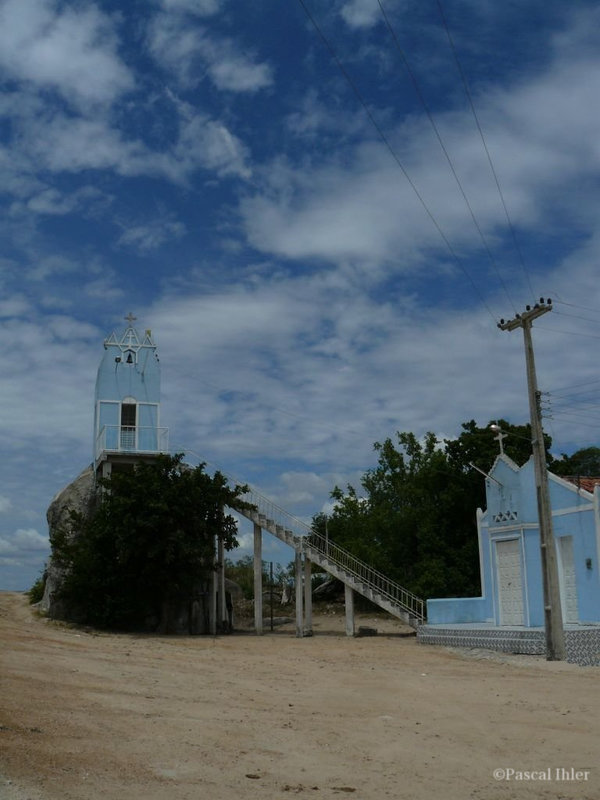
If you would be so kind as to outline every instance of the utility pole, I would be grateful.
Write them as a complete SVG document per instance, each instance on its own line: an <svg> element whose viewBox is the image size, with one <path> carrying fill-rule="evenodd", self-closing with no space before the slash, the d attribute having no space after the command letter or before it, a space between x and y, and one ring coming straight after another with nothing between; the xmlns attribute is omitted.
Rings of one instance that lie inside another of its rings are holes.
<svg viewBox="0 0 600 800"><path fill-rule="evenodd" d="M547 660L565 660L566 656L555 545L554 540L541 412L540 395L537 384L531 329L533 320L552 310L552 301L541 298L539 304L535 304L533 308L526 306L526 311L516 315L514 319L506 322L502 319L498 325L501 330L512 331L519 327L523 329L526 363L535 475L539 522L542 571Z"/></svg>

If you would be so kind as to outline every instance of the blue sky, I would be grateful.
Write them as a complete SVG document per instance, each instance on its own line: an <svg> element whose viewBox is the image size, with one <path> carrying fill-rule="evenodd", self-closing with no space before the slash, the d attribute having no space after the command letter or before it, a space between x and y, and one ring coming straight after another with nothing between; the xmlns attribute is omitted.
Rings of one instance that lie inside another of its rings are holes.
<svg viewBox="0 0 600 800"><path fill-rule="evenodd" d="M600 158L600 10L594 2L486 2L482 0L255 0L153 0L59 2L55 0L0 0L0 161L2 197L0 272L1 371L0 588L27 589L49 555L45 511L53 495L91 461L94 382L105 336L123 330L129 310L154 334L161 355L163 390L162 424L169 427L171 444L251 484L303 519L327 507L334 484L355 483L375 459L371 444L399 430L453 437L464 420L502 417L519 424L528 419L522 339L495 326L541 296L554 298L554 310L536 323L536 358L556 453L598 443L597 369ZM290 555L274 542L265 542L265 557L286 563Z"/></svg>

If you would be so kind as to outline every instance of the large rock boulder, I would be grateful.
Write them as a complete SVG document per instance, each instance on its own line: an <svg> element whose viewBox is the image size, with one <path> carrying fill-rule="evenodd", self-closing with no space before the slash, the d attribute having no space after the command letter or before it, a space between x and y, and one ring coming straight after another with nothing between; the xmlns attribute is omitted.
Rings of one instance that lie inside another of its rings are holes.
<svg viewBox="0 0 600 800"><path fill-rule="evenodd" d="M87 513L94 497L95 489L94 471L91 465L82 471L76 479L57 493L51 502L47 512L50 542L52 543L54 533L60 530L68 530L70 526L70 511L74 511L82 513ZM53 618L63 618L67 616L65 608L58 595L61 583L64 576L63 572L51 555L47 569L45 588L43 597L40 603L40 608Z"/></svg>

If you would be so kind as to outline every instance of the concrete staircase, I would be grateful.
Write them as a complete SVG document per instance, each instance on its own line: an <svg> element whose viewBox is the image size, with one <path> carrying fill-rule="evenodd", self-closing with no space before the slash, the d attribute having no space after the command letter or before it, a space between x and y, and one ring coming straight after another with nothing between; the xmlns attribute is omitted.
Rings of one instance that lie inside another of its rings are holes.
<svg viewBox="0 0 600 800"><path fill-rule="evenodd" d="M307 525L254 490L251 490L241 498L256 508L252 510L239 510L240 514L270 533L353 590L371 601L384 610L415 628L425 621L425 601L397 584L335 543L315 532Z"/></svg>

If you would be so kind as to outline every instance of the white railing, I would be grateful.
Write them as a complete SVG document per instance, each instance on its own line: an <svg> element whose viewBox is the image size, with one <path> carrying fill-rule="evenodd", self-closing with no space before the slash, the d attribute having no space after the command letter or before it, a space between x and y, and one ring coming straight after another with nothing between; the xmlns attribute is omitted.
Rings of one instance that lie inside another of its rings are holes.
<svg viewBox="0 0 600 800"><path fill-rule="evenodd" d="M310 559L317 561L314 557L315 552L325 559L334 564L389 602L401 607L420 622L425 621L425 601L393 581L383 574L319 533L312 531L304 541L304 550Z"/></svg>
<svg viewBox="0 0 600 800"><path fill-rule="evenodd" d="M168 428L157 428L157 427L106 425L101 429L96 440L95 455L96 461L104 452L115 453L165 453L169 452Z"/></svg>
<svg viewBox="0 0 600 800"><path fill-rule="evenodd" d="M264 520L264 524L271 532L279 536L279 531L291 531L295 537L295 546L306 554L308 558L326 569L328 565L332 565L345 574L355 582L362 585L383 600L405 611L419 623L425 621L425 601L393 581L326 537L316 532L308 525L253 489L251 489L240 498L256 507L256 511ZM240 511L242 515L256 521L254 512ZM372 598L376 604L378 599Z"/></svg>
<svg viewBox="0 0 600 800"><path fill-rule="evenodd" d="M242 500L256 507L258 513L275 526L291 531L298 540L299 547L301 544L301 539L311 534L311 527L304 522L276 504L251 487L248 492L241 496Z"/></svg>

